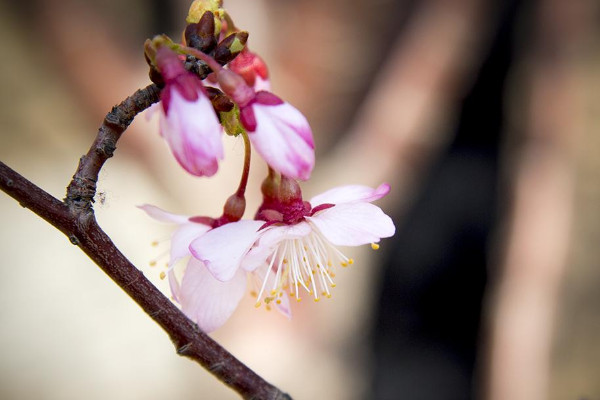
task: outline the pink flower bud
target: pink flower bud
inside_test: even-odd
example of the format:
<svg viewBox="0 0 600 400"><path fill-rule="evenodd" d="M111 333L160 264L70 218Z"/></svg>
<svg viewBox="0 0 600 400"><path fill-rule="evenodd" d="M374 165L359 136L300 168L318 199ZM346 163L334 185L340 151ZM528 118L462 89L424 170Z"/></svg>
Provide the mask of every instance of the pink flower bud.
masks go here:
<svg viewBox="0 0 600 400"><path fill-rule="evenodd" d="M256 54L246 48L233 60L229 64L229 68L243 77L247 84L252 87L256 91L264 90L269 91L270 89L270 82L268 76L268 70L266 65L262 59Z"/></svg>
<svg viewBox="0 0 600 400"><path fill-rule="evenodd" d="M192 74L186 71L177 55L165 47L160 47L157 51L156 58L158 67L165 82L165 86L161 93L160 133L169 145L173 154L181 166L192 175L201 176L211 176L215 174L218 168L218 160L223 158L222 129L211 103L200 80Z"/></svg>
<svg viewBox="0 0 600 400"><path fill-rule="evenodd" d="M309 178L315 163L314 142L311 128L302 113L288 103L283 101L276 96L268 92L261 91L257 93L253 101L241 110L241 122L249 132L249 137L254 147L271 167L282 174L293 179L305 180Z"/></svg>

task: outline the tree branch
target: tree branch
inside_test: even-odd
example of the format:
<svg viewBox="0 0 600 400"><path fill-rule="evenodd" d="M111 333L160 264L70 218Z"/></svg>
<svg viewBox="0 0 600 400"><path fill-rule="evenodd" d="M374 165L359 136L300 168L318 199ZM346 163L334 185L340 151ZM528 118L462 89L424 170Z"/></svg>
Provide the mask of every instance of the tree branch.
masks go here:
<svg viewBox="0 0 600 400"><path fill-rule="evenodd" d="M159 100L160 89L154 84L137 91L108 113L88 153L81 158L76 172L67 189L67 196L63 202L55 198L4 164L0 161L0 188L23 206L29 209L65 234L73 244L78 246L155 321L167 332L174 344L178 354L189 358L197 362L246 399L291 400L291 397L267 382L238 360L203 332L148 280L117 248L108 236L99 226L95 218L92 206L99 172L106 160L112 156L119 138L137 114Z"/></svg>

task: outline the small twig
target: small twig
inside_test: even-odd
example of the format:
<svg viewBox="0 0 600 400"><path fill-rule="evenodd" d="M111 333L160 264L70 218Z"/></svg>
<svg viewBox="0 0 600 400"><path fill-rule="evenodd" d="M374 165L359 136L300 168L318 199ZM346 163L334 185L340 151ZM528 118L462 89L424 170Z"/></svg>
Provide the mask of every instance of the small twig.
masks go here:
<svg viewBox="0 0 600 400"><path fill-rule="evenodd" d="M246 399L291 400L289 396L267 382L234 357L202 331L190 320L165 296L120 252L108 236L97 224L92 207L99 172L106 160L112 156L119 138L137 114L159 100L160 89L154 84L136 92L108 113L88 153L82 157L76 172L67 189L67 196L63 202L55 198L4 164L0 161L0 188L23 206L29 209L65 234L73 244L78 246L157 323L168 333L178 353L197 362Z"/></svg>
<svg viewBox="0 0 600 400"><path fill-rule="evenodd" d="M154 83L137 91L109 112L106 116L88 153L81 158L76 172L67 188L67 195L64 202L71 208L91 211L92 204L96 191L96 185L99 172L108 158L112 157L121 134L126 130L137 114L146 109L159 100L160 90Z"/></svg>

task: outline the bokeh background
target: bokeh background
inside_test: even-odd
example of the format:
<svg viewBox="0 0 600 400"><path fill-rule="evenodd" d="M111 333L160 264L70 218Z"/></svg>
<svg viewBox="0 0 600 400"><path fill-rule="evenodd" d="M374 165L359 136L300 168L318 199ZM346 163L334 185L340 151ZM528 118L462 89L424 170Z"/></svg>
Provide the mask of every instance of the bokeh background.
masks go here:
<svg viewBox="0 0 600 400"><path fill-rule="evenodd" d="M316 136L318 162L313 179L302 186L307 198L337 184L391 182L393 191L380 205L396 219L397 235L382 242L381 250L347 249L357 263L338 275L333 299L315 304L303 303L294 308L293 320L254 308L248 295L227 325L211 335L251 368L298 399L600 399L600 117L600 7L596 1L532 0L483 1L473 0L226 0L225 5L238 25L250 32L249 44L269 65L274 91L307 114ZM192 362L177 356L166 335L63 235L6 196L0 194L0 399L233 399L238 397ZM4 45L0 65L0 159L60 199L80 157L86 151L109 108L149 82L141 45L146 38L163 32L177 38L183 28L189 0L0 1L0 36ZM228 138L226 159L214 180L191 178L179 168L157 133L157 121L138 117L119 143L118 151L102 171L96 209L99 221L123 252L167 294L166 283L160 279L171 229L151 220L134 206L148 202L180 214L216 215L239 179L243 149L241 142ZM249 192L249 215L259 202L259 185L265 170L255 157Z"/></svg>

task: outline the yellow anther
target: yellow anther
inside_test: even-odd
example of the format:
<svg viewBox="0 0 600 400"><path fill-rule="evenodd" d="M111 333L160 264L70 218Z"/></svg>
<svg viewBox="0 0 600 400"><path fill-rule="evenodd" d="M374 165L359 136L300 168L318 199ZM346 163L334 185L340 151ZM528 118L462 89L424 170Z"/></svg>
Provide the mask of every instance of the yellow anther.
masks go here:
<svg viewBox="0 0 600 400"><path fill-rule="evenodd" d="M279 292L278 296L281 297L283 296L283 292Z"/></svg>
<svg viewBox="0 0 600 400"><path fill-rule="evenodd" d="M274 298L272 297L265 297L264 301L266 305L267 304L268 305Z"/></svg>
<svg viewBox="0 0 600 400"><path fill-rule="evenodd" d="M257 302L256 302L254 306L255 308L259 308L261 306L261 302L259 301Z"/></svg>
<svg viewBox="0 0 600 400"><path fill-rule="evenodd" d="M323 292L321 293L323 296L327 296L329 294L325 291L321 291Z"/></svg>
<svg viewBox="0 0 600 400"><path fill-rule="evenodd" d="M332 263L331 260L328 260L327 262L327 266L330 267L332 267Z"/></svg>
<svg viewBox="0 0 600 400"><path fill-rule="evenodd" d="M270 292L272 296L276 295L277 293L277 291L275 290L273 290Z"/></svg>
<svg viewBox="0 0 600 400"><path fill-rule="evenodd" d="M299 302L303 299L301 298L298 298L296 299L298 303Z"/></svg>
<svg viewBox="0 0 600 400"><path fill-rule="evenodd" d="M159 276L161 280L165 279L166 275L167 274L163 271L161 271Z"/></svg>
<svg viewBox="0 0 600 400"><path fill-rule="evenodd" d="M150 261L149 264L152 268L153 267L156 266L157 262L153 260L154 261Z"/></svg>
<svg viewBox="0 0 600 400"><path fill-rule="evenodd" d="M380 245L375 243L371 243L371 248L374 250L378 250L380 247Z"/></svg>
<svg viewBox="0 0 600 400"><path fill-rule="evenodd" d="M337 285L334 283L332 283L331 286L333 288L335 288Z"/></svg>
<svg viewBox="0 0 600 400"><path fill-rule="evenodd" d="M158 241L153 241L151 244L151 246L156 247L160 244L159 243Z"/></svg>
<svg viewBox="0 0 600 400"><path fill-rule="evenodd" d="M351 265L355 262L354 261L351 257L349 260L348 258L348 264Z"/></svg>
<svg viewBox="0 0 600 400"><path fill-rule="evenodd" d="M287 259L283 259L283 263L286 264L288 263L288 260Z"/></svg>
<svg viewBox="0 0 600 400"><path fill-rule="evenodd" d="M332 278L336 276L334 272L329 272L330 277L332 277Z"/></svg>
<svg viewBox="0 0 600 400"><path fill-rule="evenodd" d="M320 300L320 298L316 297L318 298L314 298L315 303L316 302L319 302Z"/></svg>
<svg viewBox="0 0 600 400"><path fill-rule="evenodd" d="M277 299L276 302L277 304L281 304L283 302L279 299Z"/></svg>
<svg viewBox="0 0 600 400"><path fill-rule="evenodd" d="M257 296L257 292L253 290L250 292L250 294L251 296L256 298Z"/></svg>
<svg viewBox="0 0 600 400"><path fill-rule="evenodd" d="M267 305L266 308L267 311L271 311L271 306Z"/></svg>
<svg viewBox="0 0 600 400"><path fill-rule="evenodd" d="M343 267L347 267L349 265L345 262L341 262L341 266Z"/></svg>
<svg viewBox="0 0 600 400"><path fill-rule="evenodd" d="M327 294L326 296L327 298L331 298L333 296L331 294Z"/></svg>

